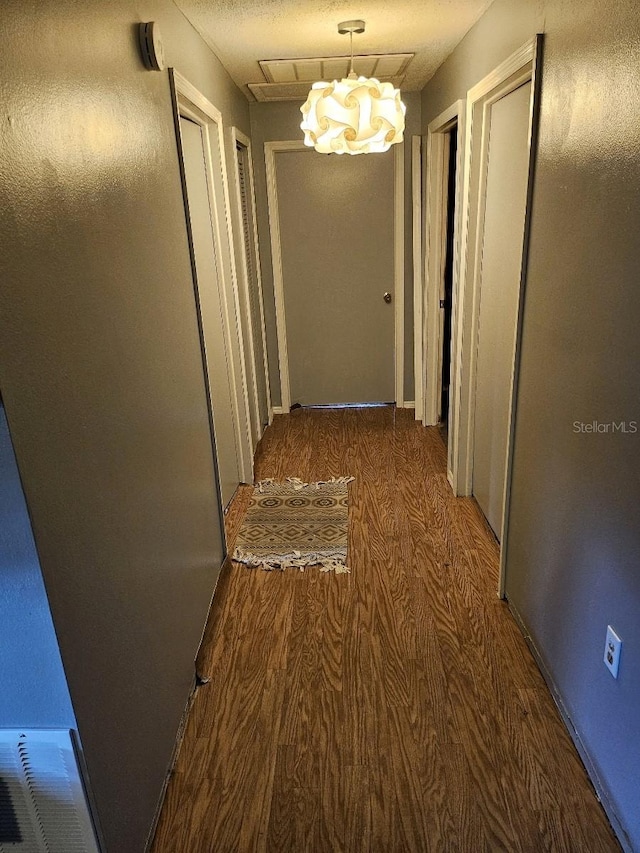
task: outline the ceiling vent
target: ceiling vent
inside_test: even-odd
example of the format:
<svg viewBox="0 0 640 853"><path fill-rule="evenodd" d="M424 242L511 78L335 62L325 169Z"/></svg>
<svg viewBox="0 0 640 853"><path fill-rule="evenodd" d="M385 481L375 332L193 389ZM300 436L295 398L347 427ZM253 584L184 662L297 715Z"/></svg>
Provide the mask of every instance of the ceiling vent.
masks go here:
<svg viewBox="0 0 640 853"><path fill-rule="evenodd" d="M264 60L259 63L265 78L266 83L249 83L248 87L258 102L297 100L305 101L311 83L322 80L342 79L349 74L350 57L339 56L307 59L273 60ZM406 70L414 54L410 53L397 54L369 55L354 56L354 62L357 75L376 78L383 82L390 82L398 89L403 83Z"/></svg>

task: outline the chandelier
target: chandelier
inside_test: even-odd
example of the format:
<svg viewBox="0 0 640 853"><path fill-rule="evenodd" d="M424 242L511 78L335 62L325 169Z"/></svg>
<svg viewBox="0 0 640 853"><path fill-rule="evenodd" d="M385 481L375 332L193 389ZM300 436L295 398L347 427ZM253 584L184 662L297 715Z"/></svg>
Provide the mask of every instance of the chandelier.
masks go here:
<svg viewBox="0 0 640 853"><path fill-rule="evenodd" d="M366 23L360 19L339 23L337 31L341 34L350 33L351 47L350 70L348 76L339 81L314 83L305 103L301 108L303 120L300 126L304 133L304 144L321 153L355 154L385 152L392 145L403 141L406 108L401 99L400 91L387 82L383 83L376 79L356 75L353 65L353 33L364 33Z"/></svg>

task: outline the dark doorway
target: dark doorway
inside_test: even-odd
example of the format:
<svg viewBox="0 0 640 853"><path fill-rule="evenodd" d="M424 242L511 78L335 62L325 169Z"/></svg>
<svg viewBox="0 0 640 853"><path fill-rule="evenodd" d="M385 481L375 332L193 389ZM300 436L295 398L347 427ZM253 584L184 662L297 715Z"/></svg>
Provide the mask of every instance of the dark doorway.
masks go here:
<svg viewBox="0 0 640 853"><path fill-rule="evenodd" d="M440 415L440 425L446 436L447 429L450 393L451 347L454 245L455 193L456 186L457 128L453 128L449 135L450 145L447 184L446 248L444 274L443 324L442 345L442 361Z"/></svg>

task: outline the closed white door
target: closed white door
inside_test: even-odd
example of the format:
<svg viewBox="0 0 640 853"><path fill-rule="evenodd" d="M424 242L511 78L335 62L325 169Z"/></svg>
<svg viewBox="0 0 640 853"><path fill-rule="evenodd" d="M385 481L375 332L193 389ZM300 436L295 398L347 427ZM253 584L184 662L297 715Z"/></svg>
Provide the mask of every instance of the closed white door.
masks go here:
<svg viewBox="0 0 640 853"><path fill-rule="evenodd" d="M500 538L504 509L504 498L518 307L524 234L529 163L529 132L531 84L527 83L499 100L491 107L485 214L483 230L474 426L473 493L495 534Z"/></svg>
<svg viewBox="0 0 640 853"><path fill-rule="evenodd" d="M226 349L222 305L222 285L211 217L203 135L201 126L181 115L180 126L188 206L196 268L198 300L213 416L218 469L223 505L228 504L240 481L239 456L233 410L233 394L230 376L230 355Z"/></svg>
<svg viewBox="0 0 640 853"><path fill-rule="evenodd" d="M383 299L386 292L394 299L394 150L381 154L357 156L320 155L314 151L290 151L276 154L276 173L280 226L286 332L292 402L306 405L384 402L394 402L394 304Z"/></svg>

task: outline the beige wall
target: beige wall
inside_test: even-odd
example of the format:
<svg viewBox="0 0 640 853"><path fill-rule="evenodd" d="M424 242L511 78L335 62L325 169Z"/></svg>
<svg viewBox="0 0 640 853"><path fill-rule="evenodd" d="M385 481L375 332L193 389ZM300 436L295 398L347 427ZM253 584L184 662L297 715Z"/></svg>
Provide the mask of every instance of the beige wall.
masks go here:
<svg viewBox="0 0 640 853"><path fill-rule="evenodd" d="M221 535L197 321L167 72L147 72L140 61L136 28L141 20L159 21L168 59L222 111L225 123L249 131L247 103L209 49L170 0L42 3L9 0L3 3L3 46L0 57L3 98L2 153L0 164L0 385L102 831L109 853L141 851L150 827L194 675L194 660L221 559Z"/></svg>
<svg viewBox="0 0 640 853"><path fill-rule="evenodd" d="M425 134L429 123L458 99L466 97L466 92L507 57L537 33L545 31L545 8L543 0L495 0L422 91L422 127Z"/></svg>
<svg viewBox="0 0 640 853"><path fill-rule="evenodd" d="M640 668L637 657L640 646L640 434L581 433L579 423L640 421L640 348L637 324L640 313L640 254L636 229L640 218L640 78L637 72L640 21L635 0L612 4L603 0L497 0L444 64L422 94L423 126L539 30L545 34L540 130L537 151L517 415L506 590L511 604L517 609L583 745L592 774L602 790L610 814L633 848L640 849L640 812L636 795L640 787ZM602 664L606 625L611 623L624 640L620 673L616 682Z"/></svg>
<svg viewBox="0 0 640 853"><path fill-rule="evenodd" d="M279 406L281 401L279 376L272 263L269 230L264 151L264 142L302 139L300 105L296 102L281 102L270 104L251 104L250 109L256 188L262 276L264 292L268 351L272 397L274 405ZM407 106L405 141L405 367L404 394L406 400L414 400L413 357L413 296L411 208L411 134L420 134L420 98L418 93L403 93L403 99ZM393 234L389 234L389 252L393 254ZM393 197L387 202L393 206Z"/></svg>

